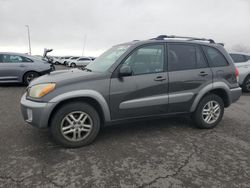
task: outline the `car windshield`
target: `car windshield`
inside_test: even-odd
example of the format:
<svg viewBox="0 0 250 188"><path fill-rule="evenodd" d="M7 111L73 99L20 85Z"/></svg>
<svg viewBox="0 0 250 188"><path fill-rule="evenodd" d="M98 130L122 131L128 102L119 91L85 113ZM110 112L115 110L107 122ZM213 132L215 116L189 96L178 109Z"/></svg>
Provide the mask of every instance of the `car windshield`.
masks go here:
<svg viewBox="0 0 250 188"><path fill-rule="evenodd" d="M85 67L89 70L96 72L104 72L108 70L116 61L129 47L129 45L121 45L113 47L105 52L88 65Z"/></svg>

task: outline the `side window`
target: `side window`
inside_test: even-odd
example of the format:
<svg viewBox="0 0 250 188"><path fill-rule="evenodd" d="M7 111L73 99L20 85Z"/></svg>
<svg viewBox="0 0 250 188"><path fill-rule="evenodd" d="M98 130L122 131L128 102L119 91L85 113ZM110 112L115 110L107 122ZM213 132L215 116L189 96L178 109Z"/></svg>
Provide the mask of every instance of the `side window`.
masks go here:
<svg viewBox="0 0 250 188"><path fill-rule="evenodd" d="M146 46L138 49L133 52L125 61L123 64L123 66L130 66L134 76L135 75L154 73L163 72L164 68L164 46L162 45L149 45L151 46Z"/></svg>
<svg viewBox="0 0 250 188"><path fill-rule="evenodd" d="M3 63L3 55L0 54L0 63Z"/></svg>
<svg viewBox="0 0 250 188"><path fill-rule="evenodd" d="M192 45L180 44L169 44L168 47L168 70L170 71L174 71L191 69L195 69L196 67L196 58L197 54L196 51L196 47ZM200 61L202 61L202 56L200 56Z"/></svg>
<svg viewBox="0 0 250 188"><path fill-rule="evenodd" d="M250 56L245 56L245 58L247 61L250 60Z"/></svg>
<svg viewBox="0 0 250 188"><path fill-rule="evenodd" d="M207 61L206 61L204 56L200 48L198 47L196 47L196 53L197 63L196 68L204 68L208 67L208 65Z"/></svg>
<svg viewBox="0 0 250 188"><path fill-rule="evenodd" d="M23 62L23 61L22 57L17 55L13 55L3 54L2 57L2 61L5 63L18 63Z"/></svg>
<svg viewBox="0 0 250 188"><path fill-rule="evenodd" d="M10 62L13 63L18 63L23 62L23 61L22 57L15 55L10 55L9 58Z"/></svg>
<svg viewBox="0 0 250 188"><path fill-rule="evenodd" d="M212 47L204 46L203 47L210 63L215 67L228 66L228 63L226 59L222 54L221 52L220 52L216 49Z"/></svg>
<svg viewBox="0 0 250 188"><path fill-rule="evenodd" d="M77 61L86 61L91 59L85 58L81 58Z"/></svg>
<svg viewBox="0 0 250 188"><path fill-rule="evenodd" d="M22 62L34 62L32 60L26 57L22 57L24 56L20 57L22 58Z"/></svg>
<svg viewBox="0 0 250 188"><path fill-rule="evenodd" d="M237 54L230 54L230 55L235 63L244 62L246 61L243 55Z"/></svg>

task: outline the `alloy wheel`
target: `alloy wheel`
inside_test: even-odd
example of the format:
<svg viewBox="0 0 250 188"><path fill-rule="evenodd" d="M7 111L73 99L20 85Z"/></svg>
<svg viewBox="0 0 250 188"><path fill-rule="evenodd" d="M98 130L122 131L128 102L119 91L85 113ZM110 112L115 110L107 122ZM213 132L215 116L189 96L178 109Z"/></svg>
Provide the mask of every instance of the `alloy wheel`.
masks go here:
<svg viewBox="0 0 250 188"><path fill-rule="evenodd" d="M216 101L212 100L214 101L209 101L204 107L202 111L202 117L204 121L208 124L212 124L216 122L219 118L220 117L221 109L220 104Z"/></svg>
<svg viewBox="0 0 250 188"><path fill-rule="evenodd" d="M67 140L77 142L75 141L80 141L87 137L91 132L92 130L93 125L93 121L91 117L86 113L81 111L74 111L65 116L61 122L61 132L62 134Z"/></svg>

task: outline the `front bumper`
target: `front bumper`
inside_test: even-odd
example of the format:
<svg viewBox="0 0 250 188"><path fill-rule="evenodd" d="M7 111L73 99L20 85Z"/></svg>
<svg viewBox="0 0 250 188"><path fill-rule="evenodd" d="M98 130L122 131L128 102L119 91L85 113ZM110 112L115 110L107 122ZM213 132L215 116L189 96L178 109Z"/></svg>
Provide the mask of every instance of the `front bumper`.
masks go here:
<svg viewBox="0 0 250 188"><path fill-rule="evenodd" d="M231 93L231 102L233 103L237 101L240 97L242 94L242 89L240 87L236 87L238 88L230 89Z"/></svg>
<svg viewBox="0 0 250 188"><path fill-rule="evenodd" d="M44 128L48 127L49 119L51 113L56 104L55 103L51 103L37 102L26 99L26 93L22 96L21 103L21 109L22 115L25 121L34 126L40 128Z"/></svg>

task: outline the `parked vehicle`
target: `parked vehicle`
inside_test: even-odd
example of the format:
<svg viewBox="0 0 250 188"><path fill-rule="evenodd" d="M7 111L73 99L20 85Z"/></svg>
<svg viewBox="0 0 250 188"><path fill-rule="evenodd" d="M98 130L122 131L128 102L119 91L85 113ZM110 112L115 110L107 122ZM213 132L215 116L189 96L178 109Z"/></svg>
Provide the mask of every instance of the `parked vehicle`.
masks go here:
<svg viewBox="0 0 250 188"><path fill-rule="evenodd" d="M101 126L132 120L160 117L169 115L190 114L197 127L207 129L215 127L221 120L224 113L224 109L241 97L241 89L237 82L238 72L229 55L223 47L212 40L186 37L166 36L162 35L151 40L130 42L114 46L84 68L60 71L56 71L50 74L39 78L31 82L21 100L21 109L24 119L33 126L41 128L50 128L52 134L56 141L67 147L79 147L90 143L96 138Z"/></svg>
<svg viewBox="0 0 250 188"><path fill-rule="evenodd" d="M75 67L80 66L84 67L86 66L93 61L92 58L88 57L79 57L81 58L74 59L70 59L70 60L67 64L67 66L71 67Z"/></svg>
<svg viewBox="0 0 250 188"><path fill-rule="evenodd" d="M54 55L53 60L53 64L57 65L62 64L60 62L61 58L59 57L55 57Z"/></svg>
<svg viewBox="0 0 250 188"><path fill-rule="evenodd" d="M250 92L250 55L245 53L233 52L229 54L230 55L234 61L235 64L239 71L239 83L242 88L244 92Z"/></svg>
<svg viewBox="0 0 250 188"><path fill-rule="evenodd" d="M6 52L8 53L1 52L0 55L0 83L14 83L18 82L23 83L27 85L35 78L50 72L54 69L53 65L52 65L46 61L41 59L41 58L33 56L30 56L26 54L14 53Z"/></svg>
<svg viewBox="0 0 250 188"><path fill-rule="evenodd" d="M61 64L66 65L66 62L73 56L65 56L67 57L63 57L61 61Z"/></svg>
<svg viewBox="0 0 250 188"><path fill-rule="evenodd" d="M79 58L80 57L75 56L70 58L65 62L66 67L67 65L68 67L69 62L73 61Z"/></svg>

